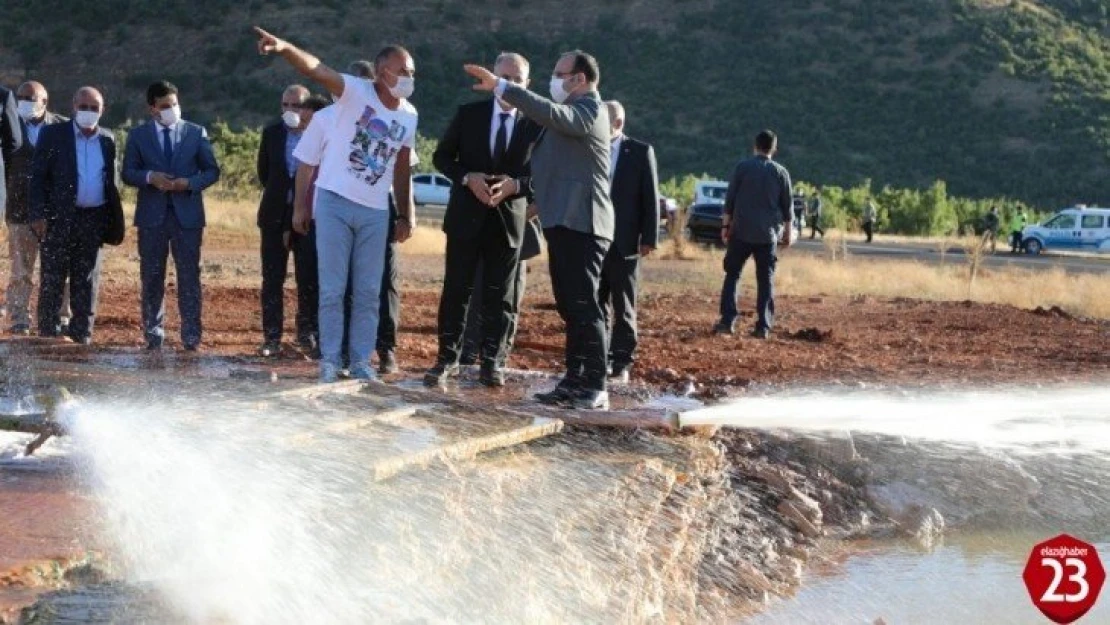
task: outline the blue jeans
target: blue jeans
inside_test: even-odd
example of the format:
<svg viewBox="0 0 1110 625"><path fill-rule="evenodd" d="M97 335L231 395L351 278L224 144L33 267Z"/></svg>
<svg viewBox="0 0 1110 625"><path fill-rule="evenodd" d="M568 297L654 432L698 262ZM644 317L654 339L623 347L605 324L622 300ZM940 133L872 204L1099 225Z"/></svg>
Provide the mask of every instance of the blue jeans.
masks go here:
<svg viewBox="0 0 1110 625"><path fill-rule="evenodd" d="M723 325L732 325L738 315L737 304L737 288L743 266L749 258L754 256L757 282L757 306L758 318L756 329L770 330L774 320L774 302L773 279L777 256L777 244L752 244L733 239L729 243L724 262L725 279L722 288L720 304L720 320Z"/></svg>
<svg viewBox="0 0 1110 625"><path fill-rule="evenodd" d="M319 188L314 211L318 259L319 291L319 324L321 361L340 367L345 322L343 300L350 276L352 301L348 348L351 366L369 363L374 346L379 320L380 293L390 212L358 204L330 191Z"/></svg>

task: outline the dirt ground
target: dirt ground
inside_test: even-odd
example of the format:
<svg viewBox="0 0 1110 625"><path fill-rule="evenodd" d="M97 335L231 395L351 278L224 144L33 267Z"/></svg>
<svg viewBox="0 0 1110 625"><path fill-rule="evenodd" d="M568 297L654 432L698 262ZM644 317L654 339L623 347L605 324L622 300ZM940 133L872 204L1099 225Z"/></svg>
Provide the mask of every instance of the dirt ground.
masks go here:
<svg viewBox="0 0 1110 625"><path fill-rule="evenodd" d="M752 286L745 281L737 336L714 336L710 330L717 316L717 276L682 261L652 260L645 268L640 306L641 343L633 377L657 388L711 397L753 385L930 384L1059 383L1103 379L1110 373L1110 321L1073 318L1059 309L1029 311L1006 306L961 302L935 302L896 298L778 295L776 328L770 341L761 341L746 336L754 321ZM254 359L261 338L258 261L249 244L233 238L206 241L204 272L204 352ZM438 255L409 255L402 258L402 317L397 356L403 369L419 372L433 363L436 351L436 313L444 261ZM562 324L556 313L544 263L532 262L517 342L510 365L521 369L560 371L563 343ZM106 264L94 339L98 345L141 347L137 266L134 256L115 249L116 259ZM167 294L167 333L170 346L179 345L173 280ZM286 296L286 338L292 339L295 294L291 275ZM304 359L290 347L283 357L283 366Z"/></svg>

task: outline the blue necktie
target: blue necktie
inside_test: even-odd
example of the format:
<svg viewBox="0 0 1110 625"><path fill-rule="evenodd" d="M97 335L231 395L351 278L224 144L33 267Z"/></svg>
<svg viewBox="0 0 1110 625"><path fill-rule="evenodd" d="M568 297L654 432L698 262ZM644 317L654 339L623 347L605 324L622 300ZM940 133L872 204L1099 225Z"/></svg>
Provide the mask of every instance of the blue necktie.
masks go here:
<svg viewBox="0 0 1110 625"><path fill-rule="evenodd" d="M163 146L163 151L166 164L167 170L172 169L173 147L171 133L171 128L164 128L162 130L164 139Z"/></svg>

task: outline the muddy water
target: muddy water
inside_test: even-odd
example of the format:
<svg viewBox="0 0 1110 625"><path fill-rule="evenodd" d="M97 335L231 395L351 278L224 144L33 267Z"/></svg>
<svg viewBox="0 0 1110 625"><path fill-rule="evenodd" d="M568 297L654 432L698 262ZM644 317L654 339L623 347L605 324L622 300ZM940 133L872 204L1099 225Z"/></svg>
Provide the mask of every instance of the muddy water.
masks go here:
<svg viewBox="0 0 1110 625"><path fill-rule="evenodd" d="M929 551L907 543L867 542L850 546L855 552L846 560L813 567L809 578L794 597L776 601L762 614L744 621L745 625L802 625L867 624L880 619L889 624L942 623L996 623L1040 625L1048 622L1033 605L1021 579L1022 571L1033 545L1050 536L1043 534L992 533L954 534ZM1110 603L1105 597L1082 619L1084 623L1110 623ZM1105 562L1110 553L1110 532L1098 537L1095 543Z"/></svg>

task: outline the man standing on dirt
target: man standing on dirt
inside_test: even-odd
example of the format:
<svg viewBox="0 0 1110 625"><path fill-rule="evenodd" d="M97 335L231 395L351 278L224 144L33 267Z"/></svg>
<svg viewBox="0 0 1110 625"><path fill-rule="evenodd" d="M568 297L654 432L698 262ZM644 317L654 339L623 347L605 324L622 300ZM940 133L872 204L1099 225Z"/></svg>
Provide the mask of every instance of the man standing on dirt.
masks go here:
<svg viewBox="0 0 1110 625"><path fill-rule="evenodd" d="M614 100L606 102L612 134L610 175L611 179L610 193L615 216L614 241L607 254L603 265L599 297L603 311L612 310L612 330L609 341L610 382L628 383L638 341L637 322L637 300L641 257L647 257L657 248L659 227L658 174L653 146L623 134L626 116L622 103Z"/></svg>
<svg viewBox="0 0 1110 625"><path fill-rule="evenodd" d="M296 167L293 153L311 117L303 112L304 104L311 94L303 85L290 85L281 95L281 119L263 128L257 160L257 174L263 189L257 219L260 235L260 249L262 276L261 303L264 341L259 351L262 356L276 356L280 354L284 319L284 290L289 254L293 251L298 295L298 305L296 319L297 341L302 348L310 351L315 347L317 330L314 323L317 298L309 282L308 269L315 269L315 258L308 260L292 243L291 217L294 194L293 183Z"/></svg>
<svg viewBox="0 0 1110 625"><path fill-rule="evenodd" d="M30 225L29 186L34 152L42 131L48 125L69 121L69 119L48 110L48 92L42 84L35 81L29 81L20 85L16 92L23 142L22 146L14 152L7 164L7 193L8 201L5 219L7 224L11 275L7 290L7 307L11 322L10 332L14 335L29 335L31 330L29 303L33 289L35 265L39 255L40 242ZM63 287L60 325L65 329L68 325L70 311L68 281Z"/></svg>
<svg viewBox="0 0 1110 625"><path fill-rule="evenodd" d="M598 295L602 265L614 234L614 215L609 195L610 129L607 111L598 93L600 71L595 57L577 49L560 56L550 82L551 101L499 77L480 65L465 65L465 71L479 81L474 90L491 92L545 129L533 152L532 183L538 212L548 244L550 274L557 307L566 327L566 375L553 392L535 395L543 403L586 409L608 410L609 402L607 387L607 336ZM495 184L491 191L499 196L506 187L518 194L517 180L508 179Z"/></svg>
<svg viewBox="0 0 1110 625"><path fill-rule="evenodd" d="M784 166L772 160L777 148L777 137L771 130L763 130L755 138L754 157L740 162L735 169L728 187L723 214L722 237L727 246L724 264L725 276L720 299L720 318L713 331L719 334L734 334L737 315L737 288L743 266L750 257L754 256L756 268L758 322L751 335L761 339L767 339L773 325L774 303L773 280L779 240L785 248L792 244L793 224L791 178Z"/></svg>
<svg viewBox="0 0 1110 625"><path fill-rule="evenodd" d="M39 336L55 337L62 336L59 313L64 283L69 280L73 315L63 335L76 343L90 344L98 286L98 273L94 270L113 215L118 215L122 237L122 210L117 182L116 143L111 131L100 127L99 121L104 109L104 97L93 87L81 87L73 97L74 122L53 124L42 129L37 139L29 188L29 209L30 227L42 242L41 279L37 313Z"/></svg>
<svg viewBox="0 0 1110 625"><path fill-rule="evenodd" d="M139 188L135 215L140 259L142 322L147 350L160 350L164 340L164 300L167 257L172 252L176 268L178 306L181 322L180 332L183 348L190 352L198 350L202 336L202 294L200 276L200 262L203 233L206 222L202 192L219 180L220 170L205 128L182 119L177 87L168 82L160 81L148 86L146 99L152 119L128 133L123 164L123 182Z"/></svg>
<svg viewBox="0 0 1110 625"><path fill-rule="evenodd" d="M424 376L424 384L435 387L458 373L468 316L480 318L479 383L489 387L504 387L504 367L508 357L513 317L517 314L516 281L526 229L532 147L542 129L498 97L460 105L439 143L433 158L436 168L452 180L456 190L451 195L442 225L447 238L446 266L437 319L439 345L436 361ZM529 81L529 62L517 53L501 53L492 68L501 79L525 88ZM481 290L481 309L467 309L476 290Z"/></svg>
<svg viewBox="0 0 1110 625"><path fill-rule="evenodd" d="M353 285L351 319L348 341L351 377L368 381L377 377L369 363L378 329L381 284L389 224L388 197L392 186L398 206L411 206L410 152L415 149L418 112L406 99L413 93L415 68L411 55L402 47L393 45L383 48L374 59L376 79L371 83L352 75L340 74L309 53L257 27L259 53L281 55L295 70L322 85L336 97L334 122L329 130L319 168L313 218L316 226L320 290L319 313L321 361L320 380L326 383L338 380L344 324L343 299L350 275ZM396 223L396 239L407 240L415 224L406 220Z"/></svg>

